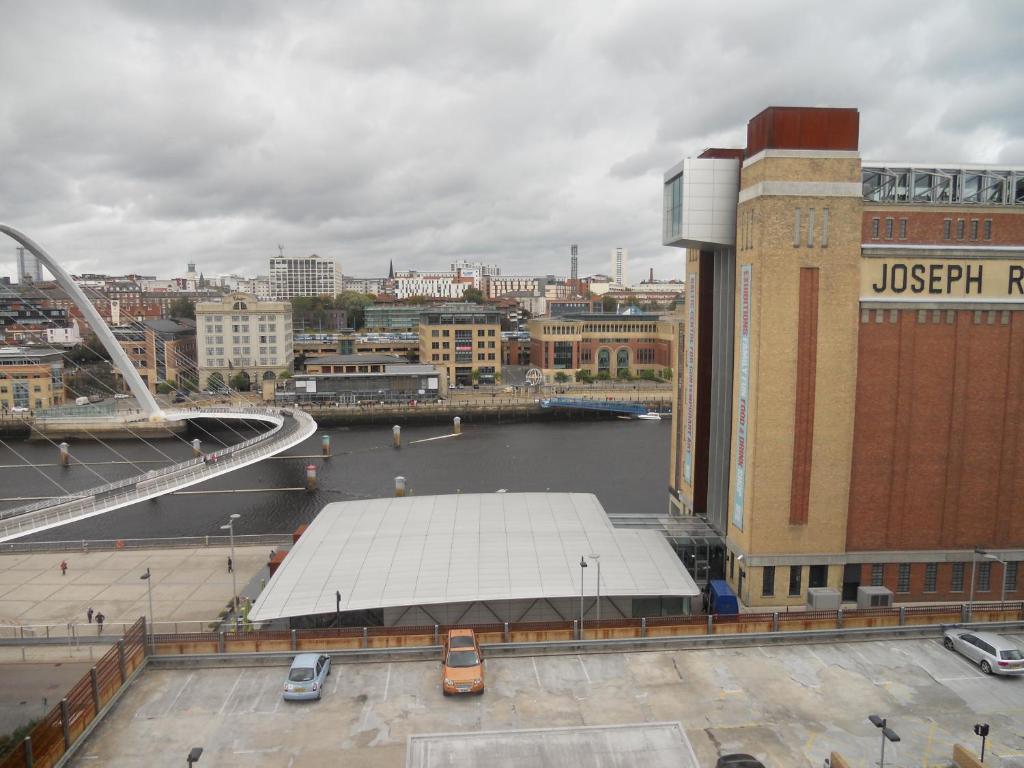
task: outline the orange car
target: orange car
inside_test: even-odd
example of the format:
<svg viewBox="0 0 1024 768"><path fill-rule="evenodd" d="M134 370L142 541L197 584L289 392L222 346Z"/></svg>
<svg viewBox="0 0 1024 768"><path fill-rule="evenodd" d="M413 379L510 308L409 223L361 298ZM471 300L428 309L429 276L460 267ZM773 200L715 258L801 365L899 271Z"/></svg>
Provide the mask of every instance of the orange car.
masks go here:
<svg viewBox="0 0 1024 768"><path fill-rule="evenodd" d="M444 695L467 693L483 694L484 690L484 672L482 656L474 631L470 629L452 629L446 635L443 642L442 669L442 688Z"/></svg>

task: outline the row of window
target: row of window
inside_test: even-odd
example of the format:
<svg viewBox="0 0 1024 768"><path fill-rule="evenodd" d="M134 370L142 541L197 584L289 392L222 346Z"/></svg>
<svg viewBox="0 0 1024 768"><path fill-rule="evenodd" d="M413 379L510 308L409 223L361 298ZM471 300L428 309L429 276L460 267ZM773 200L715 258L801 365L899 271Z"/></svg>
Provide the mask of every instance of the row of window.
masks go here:
<svg viewBox="0 0 1024 768"><path fill-rule="evenodd" d="M450 329L445 329L441 330L437 329L431 329L431 337L450 337ZM496 334L494 329L485 329L478 329L476 333L478 337L488 336L493 338ZM456 337L463 338L470 336L473 332L470 330L456 330Z"/></svg>
<svg viewBox="0 0 1024 768"><path fill-rule="evenodd" d="M991 562L978 562L976 566L974 590L979 593L989 593L994 587L1002 592L1003 583L993 585ZM911 563L897 564L896 593L911 593ZM952 563L950 592L963 592L965 588L965 575L968 564L963 562ZM923 593L937 593L938 563L926 563L924 572ZM810 565L808 587L824 587L827 583L828 565ZM1008 561L1005 565L1005 591L1011 593L1017 590L1019 566L1018 561ZM789 566L789 596L794 597L801 595L803 566ZM770 597L775 595L775 566L765 566L762 570L762 596ZM885 564L875 563L871 569L871 586L884 586ZM735 561L730 558L730 577Z"/></svg>
<svg viewBox="0 0 1024 768"><path fill-rule="evenodd" d="M908 235L908 218L901 217L897 220L893 217L884 217L884 235L882 217L872 217L871 222L871 238L876 240L881 239L890 240L894 239L905 240ZM969 221L969 239L976 241L980 239L988 241L992 240L993 232L993 220L972 218ZM968 220L964 218L957 218L955 222L955 240L968 240ZM943 239L948 240L954 239L954 220L946 217L943 221Z"/></svg>
<svg viewBox="0 0 1024 768"><path fill-rule="evenodd" d="M975 592L990 592L993 587L991 576L991 561L975 563ZM950 592L964 592L965 576L968 564L963 562L952 563ZM897 576L896 593L910 593L911 564L907 563L897 564ZM925 566L924 583L924 593L937 592L937 582L938 564L928 562ZM1008 561L1005 565L1005 586L1007 593L1017 590L1018 574L1018 561ZM872 564L871 581L872 586L883 586L885 564ZM1003 585L1001 583L996 586L1001 590Z"/></svg>
<svg viewBox="0 0 1024 768"><path fill-rule="evenodd" d="M455 359L456 362L472 362L472 353L467 353L457 352ZM496 353L481 353L477 353L477 361L482 361L486 360L491 361L496 361ZM447 353L438 354L436 353L431 356L432 361L450 361L452 357Z"/></svg>
<svg viewBox="0 0 1024 768"><path fill-rule="evenodd" d="M479 340L476 344L478 349L484 349L486 343L486 348L492 349L496 349L496 342L492 341L484 342ZM446 341L444 342L431 342L431 349L449 349L451 343ZM470 344L473 342L466 342Z"/></svg>
<svg viewBox="0 0 1024 768"><path fill-rule="evenodd" d="M1008 325L1010 321L1010 310L972 310L972 324L979 325L983 324L992 325ZM956 310L916 310L916 322L922 324L930 323L935 324L943 323L950 325L954 324L956 320ZM861 309L860 323L871 323L882 324L887 318L889 323L897 323L901 309Z"/></svg>

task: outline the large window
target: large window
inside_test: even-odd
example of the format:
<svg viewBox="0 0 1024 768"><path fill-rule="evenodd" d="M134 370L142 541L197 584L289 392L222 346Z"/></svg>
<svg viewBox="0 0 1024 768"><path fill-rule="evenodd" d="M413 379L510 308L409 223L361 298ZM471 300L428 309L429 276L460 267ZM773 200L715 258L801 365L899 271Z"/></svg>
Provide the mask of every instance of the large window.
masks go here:
<svg viewBox="0 0 1024 768"><path fill-rule="evenodd" d="M884 564L878 563L872 564L871 577L871 586L879 587L884 585Z"/></svg>
<svg viewBox="0 0 1024 768"><path fill-rule="evenodd" d="M951 592L962 592L964 589L964 577L965 567L964 563L961 562L952 564L951 585Z"/></svg>
<svg viewBox="0 0 1024 768"><path fill-rule="evenodd" d="M573 367L573 342L569 341L555 341L553 344L553 368L558 369L567 369Z"/></svg>
<svg viewBox="0 0 1024 768"><path fill-rule="evenodd" d="M794 565L790 566L789 581L789 596L799 596L801 592L801 588L802 566Z"/></svg>
<svg viewBox="0 0 1024 768"><path fill-rule="evenodd" d="M682 174L665 183L664 192L664 240L669 241L678 238L682 231L682 203L683 199L682 186Z"/></svg>
<svg viewBox="0 0 1024 768"><path fill-rule="evenodd" d="M1018 569L1018 561L1008 561L1005 566L1006 570L1005 575L1005 586L1007 592L1013 592L1017 590Z"/></svg>
<svg viewBox="0 0 1024 768"><path fill-rule="evenodd" d="M991 563L987 562L983 563L979 563L978 567L977 592L988 592L991 588Z"/></svg>
<svg viewBox="0 0 1024 768"><path fill-rule="evenodd" d="M910 564L903 563L898 565L897 587L896 589L897 593L908 593L910 590L910 581L911 569Z"/></svg>
<svg viewBox="0 0 1024 768"><path fill-rule="evenodd" d="M827 586L828 565L813 565L809 567L809 573L808 586L814 588L822 588Z"/></svg>
<svg viewBox="0 0 1024 768"><path fill-rule="evenodd" d="M762 596L774 596L775 566L765 566L762 570L763 579L762 584Z"/></svg>
<svg viewBox="0 0 1024 768"><path fill-rule="evenodd" d="M937 580L937 570L938 566L934 562L926 565L925 569L924 592L929 593L936 592Z"/></svg>

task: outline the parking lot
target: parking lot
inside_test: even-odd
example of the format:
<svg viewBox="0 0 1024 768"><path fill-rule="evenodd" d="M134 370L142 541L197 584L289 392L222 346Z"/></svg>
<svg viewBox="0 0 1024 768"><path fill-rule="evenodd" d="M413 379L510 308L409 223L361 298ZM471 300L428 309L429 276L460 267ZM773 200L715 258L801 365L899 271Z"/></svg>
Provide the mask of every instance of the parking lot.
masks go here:
<svg viewBox="0 0 1024 768"><path fill-rule="evenodd" d="M886 748L886 766L947 766L954 741L978 748L973 724L986 721L991 727L986 765L1024 768L1024 679L985 677L973 664L943 648L938 638L805 645L548 656L492 658L486 664L487 690L483 697L442 698L439 661L346 664L338 654L322 702L294 703L280 700L285 666L205 669L150 669L145 671L75 757L74 766L179 766L192 746L204 747L203 766L314 766L340 764L366 766L403 766L409 735L680 721L702 766L713 766L717 755L740 750L761 757L769 768L820 767L833 748L862 768L878 763L879 733L867 720L868 714L884 715L903 741ZM569 755L560 766L595 765ZM1024 635L1009 636L1024 648Z"/></svg>

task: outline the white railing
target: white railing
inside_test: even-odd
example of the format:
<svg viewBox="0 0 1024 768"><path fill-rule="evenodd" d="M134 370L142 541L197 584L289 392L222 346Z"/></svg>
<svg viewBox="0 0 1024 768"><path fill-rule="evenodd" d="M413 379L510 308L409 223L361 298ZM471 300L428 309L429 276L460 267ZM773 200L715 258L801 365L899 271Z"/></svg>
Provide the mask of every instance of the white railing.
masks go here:
<svg viewBox="0 0 1024 768"><path fill-rule="evenodd" d="M0 542L104 513L201 482L251 464L300 443L314 433L317 425L310 415L296 409L273 409L237 408L212 411L193 409L167 412L167 417L172 419L203 418L233 419L246 417L272 423L273 429L240 443L207 455L211 462L196 458L124 480L85 490L81 494L53 499L3 511L0 515Z"/></svg>

